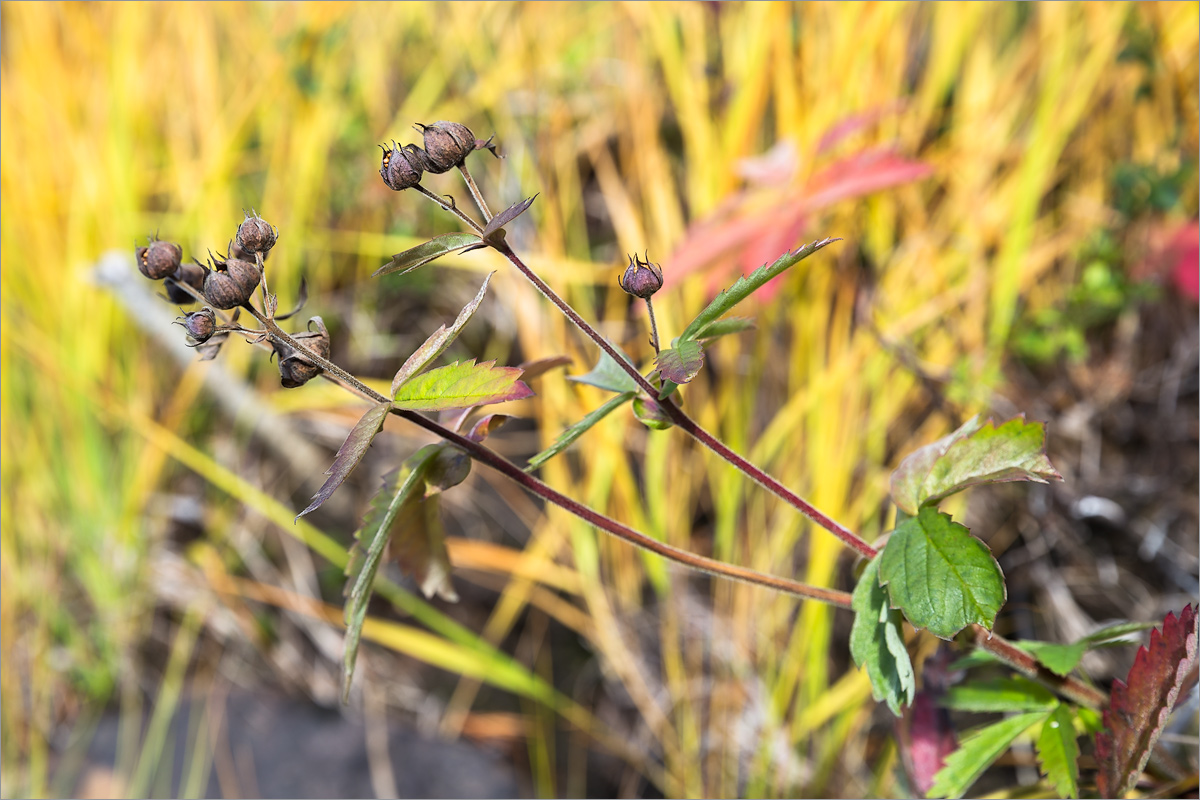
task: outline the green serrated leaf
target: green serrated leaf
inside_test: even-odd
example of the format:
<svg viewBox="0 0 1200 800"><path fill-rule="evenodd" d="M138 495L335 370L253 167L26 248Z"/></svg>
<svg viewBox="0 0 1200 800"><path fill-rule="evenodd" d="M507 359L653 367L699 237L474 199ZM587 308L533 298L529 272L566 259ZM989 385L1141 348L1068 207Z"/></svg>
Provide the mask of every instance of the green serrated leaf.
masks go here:
<svg viewBox="0 0 1200 800"><path fill-rule="evenodd" d="M1039 684L1022 677L1014 677L980 681L974 681L949 688L943 697L942 705L955 710L979 712L993 712L1051 710L1059 704L1054 694Z"/></svg>
<svg viewBox="0 0 1200 800"><path fill-rule="evenodd" d="M1014 740L1034 726L1042 723L1051 715L1052 711L1036 711L1013 716L987 726L965 737L960 747L946 759L946 765L935 776L934 783L926 797L960 798L993 762L1009 748Z"/></svg>
<svg viewBox="0 0 1200 800"><path fill-rule="evenodd" d="M1063 644L1034 641L1017 642L1017 646L1033 655L1041 663L1056 675L1065 676L1075 669L1088 648L1088 644L1085 640L1069 644Z"/></svg>
<svg viewBox="0 0 1200 800"><path fill-rule="evenodd" d="M332 465L327 472L328 478L314 495L309 505L297 515L296 519L305 516L323 504L344 481L362 459L373 440L381 429L391 407L390 403L385 402L376 405L369 409L351 431L339 449Z"/></svg>
<svg viewBox="0 0 1200 800"><path fill-rule="evenodd" d="M748 276L742 276L729 288L723 291L692 321L678 338L680 342L697 340L704 329L714 323L736 305L772 279L819 250L840 239L828 238L804 246L796 250L784 254L771 265L758 268Z"/></svg>
<svg viewBox="0 0 1200 800"><path fill-rule="evenodd" d="M867 670L875 700L885 702L896 716L901 716L901 707L912 703L915 690L915 674L902 634L902 616L889 607L886 593L878 582L879 557L875 557L867 566L854 591L852 605L855 615L850 640L850 651L856 665Z"/></svg>
<svg viewBox="0 0 1200 800"><path fill-rule="evenodd" d="M562 432L551 446L532 457L524 470L529 472L540 467L550 459L566 449L588 430L619 407L636 396L634 392L623 392L591 412L582 419Z"/></svg>
<svg viewBox="0 0 1200 800"><path fill-rule="evenodd" d="M992 420L981 425L975 416L951 435L918 450L906 458L892 475L891 494L896 505L910 514L915 514L922 505L930 504L971 486L997 482L1062 480L1045 455L1045 429L1043 423L1029 423L1019 416L996 427Z"/></svg>
<svg viewBox="0 0 1200 800"><path fill-rule="evenodd" d="M394 377L391 388L391 394L395 396L399 388L444 352L457 337L479 307L485 295L493 273L492 271L485 279L475 298L462 308L456 319L448 329L444 324L422 344L406 361Z"/></svg>
<svg viewBox="0 0 1200 800"><path fill-rule="evenodd" d="M376 277L400 271L406 274L447 254L474 245L479 245L483 242L480 237L473 234L459 233L449 233L438 236L431 240L394 256L390 262L377 270L371 277Z"/></svg>
<svg viewBox="0 0 1200 800"><path fill-rule="evenodd" d="M756 327L754 320L744 317L729 317L712 322L697 333L695 340L705 342L721 337L742 332Z"/></svg>
<svg viewBox="0 0 1200 800"><path fill-rule="evenodd" d="M593 369L588 373L578 376L568 376L568 380L586 384L617 393L636 392L639 387L632 377L615 362L605 351L601 350L598 361ZM612 346L628 364L633 365L633 360L619 348Z"/></svg>
<svg viewBox="0 0 1200 800"><path fill-rule="evenodd" d="M375 577L387 543L392 524L406 500L424 487L423 475L428 464L438 450L438 445L427 445L416 452L388 480L372 502L371 506L355 536L356 540L347 569L347 600L344 611L346 628L343 663L343 703L347 700L354 672L361 635Z"/></svg>
<svg viewBox="0 0 1200 800"><path fill-rule="evenodd" d="M1078 764L1079 752L1072 712L1066 705L1058 704L1051 715L1043 724L1036 746L1040 772L1050 781L1059 797L1076 799L1079 795L1079 784Z"/></svg>
<svg viewBox="0 0 1200 800"><path fill-rule="evenodd" d="M659 373L665 382L669 381L676 384L685 384L691 381L703 366L704 360L704 353L702 345L696 341L681 341L676 348L669 348L661 350L656 358L656 363Z"/></svg>
<svg viewBox="0 0 1200 800"><path fill-rule="evenodd" d="M519 379L522 373L519 368L494 366L494 361L478 364L472 361L458 362L431 370L412 379L400 386L393 400L393 407L412 410L442 410L522 399L532 396L532 391Z"/></svg>
<svg viewBox="0 0 1200 800"><path fill-rule="evenodd" d="M1000 567L984 543L972 536L966 528L934 508L925 506L913 517L898 526L882 552L879 570L881 583L886 586L892 607L900 608L913 627L926 629L940 638L949 639L968 624L977 623L989 629L1006 598L1006 589Z"/></svg>

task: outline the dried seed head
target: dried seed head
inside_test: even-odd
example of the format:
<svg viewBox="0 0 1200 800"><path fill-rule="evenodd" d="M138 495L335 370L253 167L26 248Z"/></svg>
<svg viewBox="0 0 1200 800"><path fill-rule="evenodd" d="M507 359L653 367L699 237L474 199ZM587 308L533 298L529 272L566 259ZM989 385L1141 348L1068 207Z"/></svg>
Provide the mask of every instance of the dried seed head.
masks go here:
<svg viewBox="0 0 1200 800"><path fill-rule="evenodd" d="M183 263L164 283L168 299L172 302L181 305L189 305L196 302L196 298L180 287L185 284L198 292L203 292L205 276L205 267L196 260L190 263Z"/></svg>
<svg viewBox="0 0 1200 800"><path fill-rule="evenodd" d="M284 388L296 388L321 374L323 370L305 358L291 347L275 345L275 349L280 358L279 367L281 378L281 383ZM315 316L310 319L308 324L309 332L305 333L293 334L293 338L307 350L325 359L330 357L330 337L321 317Z"/></svg>
<svg viewBox="0 0 1200 800"><path fill-rule="evenodd" d="M629 265L619 280L621 288L629 294L644 299L649 298L663 286L663 274L661 268L656 264L641 260L635 256L631 256Z"/></svg>
<svg viewBox="0 0 1200 800"><path fill-rule="evenodd" d="M182 256L182 248L177 244L159 240L152 236L147 247L137 247L135 251L139 269L145 277L155 280L162 280L172 275L180 267Z"/></svg>
<svg viewBox="0 0 1200 800"><path fill-rule="evenodd" d="M195 347L208 341L216 331L217 326L214 311L208 307L203 307L201 310L187 313L184 317L179 318L175 322L183 327L187 333L187 346Z"/></svg>
<svg viewBox="0 0 1200 800"><path fill-rule="evenodd" d="M211 268L205 277L203 293L208 302L219 309L229 309L237 307L247 302L261 281L261 273L255 263L234 258L223 260L214 257L210 261Z"/></svg>
<svg viewBox="0 0 1200 800"><path fill-rule="evenodd" d="M476 149L476 139L471 130L461 123L440 121L430 125L419 124L415 126L423 135L423 141L429 164L426 168L430 173L439 174L463 164L467 156Z"/></svg>
<svg viewBox="0 0 1200 800"><path fill-rule="evenodd" d="M241 250L248 253L259 253L266 254L274 245L278 237L278 231L252 211L238 227L235 242Z"/></svg>
<svg viewBox="0 0 1200 800"><path fill-rule="evenodd" d="M380 172L386 185L393 190L400 191L417 185L420 181L423 172L429 169L430 164L426 153L414 144L400 147L393 141L390 149L382 145L383 153Z"/></svg>

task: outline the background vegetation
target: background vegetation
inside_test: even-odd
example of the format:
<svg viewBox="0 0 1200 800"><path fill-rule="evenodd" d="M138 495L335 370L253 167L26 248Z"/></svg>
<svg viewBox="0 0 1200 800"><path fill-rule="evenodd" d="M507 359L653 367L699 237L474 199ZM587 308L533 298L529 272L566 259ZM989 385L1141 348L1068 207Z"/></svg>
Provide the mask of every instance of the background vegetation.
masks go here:
<svg viewBox="0 0 1200 800"><path fill-rule="evenodd" d="M457 352L512 363L565 353L583 373L596 354L490 252L446 260L406 278L368 279L392 254L455 226L431 204L388 190L377 175L380 141L419 141L410 124L455 119L497 139L506 161L479 155L472 168L494 208L542 192L509 240L608 335L645 356L644 317L614 285L626 251L664 262L669 284L655 300L663 333L678 332L712 287L802 241L833 234L845 240L801 265L759 309L760 331L722 341L685 397L693 416L832 516L871 539L888 529L887 476L901 456L979 410L1014 413L1004 366L1012 349L1036 367L1086 363L1089 332L1142 298L1128 286L1171 273L1132 274L1167 235L1196 218L1198 4L1117 4L4 4L0 9L3 502L0 508L0 690L4 796L72 793L71 758L104 707L152 727L122 724L113 792L162 792L160 733L183 695L265 684L336 701L342 554L375 479L423 440L390 421L358 497L291 524L361 406L328 384L284 392L264 354L234 342L214 365L176 361L161 332L140 327L140 312L94 278L99 257L156 231L183 244L186 257L221 250L250 206L283 231L268 266L285 307L303 274L333 337L335 361L385 384L410 350L473 295L483 273L498 268L491 295ZM846 666L847 613L668 569L479 471L448 507L462 604L425 603L401 580L375 610L356 705L507 748L537 794L882 795L903 791L865 676ZM551 484L671 543L816 584L851 586L851 563L837 543L679 435L649 432L619 413L544 472ZM602 400L600 393L548 374L513 412L532 419L493 441L514 458L534 453ZM203 786L220 720L200 714L186 746L188 792Z"/></svg>

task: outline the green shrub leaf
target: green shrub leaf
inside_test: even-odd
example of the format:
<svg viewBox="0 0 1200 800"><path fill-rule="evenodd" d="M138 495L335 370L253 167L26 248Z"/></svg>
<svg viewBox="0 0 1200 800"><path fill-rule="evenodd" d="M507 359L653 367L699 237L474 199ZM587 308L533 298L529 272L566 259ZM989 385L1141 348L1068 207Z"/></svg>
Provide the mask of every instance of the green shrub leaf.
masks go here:
<svg viewBox="0 0 1200 800"><path fill-rule="evenodd" d="M430 461L439 449L439 445L428 445L406 460L399 469L385 478L384 486L374 498L361 526L355 535L356 541L347 566L346 603L344 610L346 629L343 663L343 703L347 700L354 672L361 633L374 581L392 526L404 504L412 497L424 494L424 474Z"/></svg>
<svg viewBox="0 0 1200 800"><path fill-rule="evenodd" d="M1079 752L1076 733L1071 710L1063 704L1058 704L1054 711L1044 723L1036 744L1039 769L1054 787L1059 797L1066 798L1079 798L1079 784L1078 764Z"/></svg>
<svg viewBox="0 0 1200 800"><path fill-rule="evenodd" d="M377 270L371 277L376 277L396 272L406 274L447 254L465 248L482 244L481 238L473 234L461 233L449 233L438 236L433 239L415 247L393 256L390 262Z"/></svg>
<svg viewBox="0 0 1200 800"><path fill-rule="evenodd" d="M440 367L413 378L399 387L392 403L394 407L413 410L442 410L522 399L532 396L532 392L520 379L522 372L518 367L494 367L494 361L477 364L473 360Z"/></svg>
<svg viewBox="0 0 1200 800"><path fill-rule="evenodd" d="M1050 717L1052 711L1036 711L1013 716L987 726L965 737L962 741L961 747L947 758L945 767L938 772L927 797L961 798L983 772L1001 755L1005 752L1016 738Z"/></svg>
<svg viewBox="0 0 1200 800"><path fill-rule="evenodd" d="M417 374L446 350L457 337L480 305L486 293L493 272L486 277L475 298L462 308L456 319L448 329L444 324L422 344L406 361L394 377L391 388L391 395L395 396L400 386Z"/></svg>
<svg viewBox="0 0 1200 800"><path fill-rule="evenodd" d="M940 638L949 639L969 624L978 623L990 629L999 610L1006 598L1006 590L1000 568L988 548L965 528L934 508L926 506L915 516L903 521L896 529L880 556L880 582L886 586L891 605L900 609L914 627L926 629Z"/></svg>
<svg viewBox="0 0 1200 800"><path fill-rule="evenodd" d="M1062 479L1045 455L1045 429L1043 423L1027 423L1023 417L1017 417L997 427L991 420L982 425L975 416L953 433L910 454L892 474L891 495L897 506L912 516L921 507L972 486L988 483L1019 481L1047 482Z"/></svg>
<svg viewBox="0 0 1200 800"><path fill-rule="evenodd" d="M1017 642L1017 646L1033 655L1041 663L1058 676L1067 676L1079 663L1089 646L1088 642L1082 640L1069 644L1064 644L1034 641Z"/></svg>
<svg viewBox="0 0 1200 800"><path fill-rule="evenodd" d="M550 459L566 449L588 430L616 409L636 396L635 392L630 391L617 395L601 406L594 410L562 432L551 446L532 457L525 468L526 472L539 468Z"/></svg>
<svg viewBox="0 0 1200 800"><path fill-rule="evenodd" d="M1057 706L1058 701L1053 693L1039 684L1022 677L1015 677L981 681L974 681L949 688L943 699L943 705L952 709L976 712L995 712L1049 710Z"/></svg>
<svg viewBox="0 0 1200 800"><path fill-rule="evenodd" d="M578 376L568 376L568 380L586 384L617 393L632 392L638 391L638 385L630 375L618 365L616 361L605 351L601 350L598 361L593 369L588 373ZM614 348L627 363L633 365L633 359L613 344Z"/></svg>
<svg viewBox="0 0 1200 800"><path fill-rule="evenodd" d="M729 288L721 292L687 327L679 337L679 342L692 341L700 338L705 328L711 325L736 305L772 279L819 250L840 239L834 238L827 238L806 245L796 250L785 253L771 265L764 265L747 276L742 276Z"/></svg>
<svg viewBox="0 0 1200 800"><path fill-rule="evenodd" d="M306 515L322 505L344 481L362 459L374 438L382 427L392 404L385 402L376 405L369 409L355 426L340 447L330 468L327 472L328 478L314 495L309 505L297 515L296 519Z"/></svg>
<svg viewBox="0 0 1200 800"><path fill-rule="evenodd" d="M900 716L902 705L911 705L915 690L915 673L903 638L900 613L889 607L886 593L878 581L879 556L867 565L855 589L852 600L855 617L850 637L850 652L856 665L867 670L875 700L885 702L895 715Z"/></svg>

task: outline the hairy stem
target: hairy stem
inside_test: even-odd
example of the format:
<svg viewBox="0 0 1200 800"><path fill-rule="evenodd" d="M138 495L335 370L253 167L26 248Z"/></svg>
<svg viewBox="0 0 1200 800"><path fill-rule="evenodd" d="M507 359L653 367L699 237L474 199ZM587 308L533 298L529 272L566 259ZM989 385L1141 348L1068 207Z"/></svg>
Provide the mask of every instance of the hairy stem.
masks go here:
<svg viewBox="0 0 1200 800"><path fill-rule="evenodd" d="M660 343L653 306L650 297L645 297L645 303L648 311L651 329L651 343L657 355L660 351Z"/></svg>
<svg viewBox="0 0 1200 800"><path fill-rule="evenodd" d="M689 417L681 408L672 403L662 403L661 407L673 423L760 485L772 492L865 557L873 558L878 551L838 522L828 517L768 474L735 452ZM651 399L657 398L659 391L602 336L518 257L504 241L488 243L503 255L551 302L620 366Z"/></svg>
<svg viewBox="0 0 1200 800"><path fill-rule="evenodd" d="M464 161L458 168L464 179L470 193L479 210L484 217L485 222L490 222L493 216L487 204L485 199L479 190L473 178L469 172Z"/></svg>

